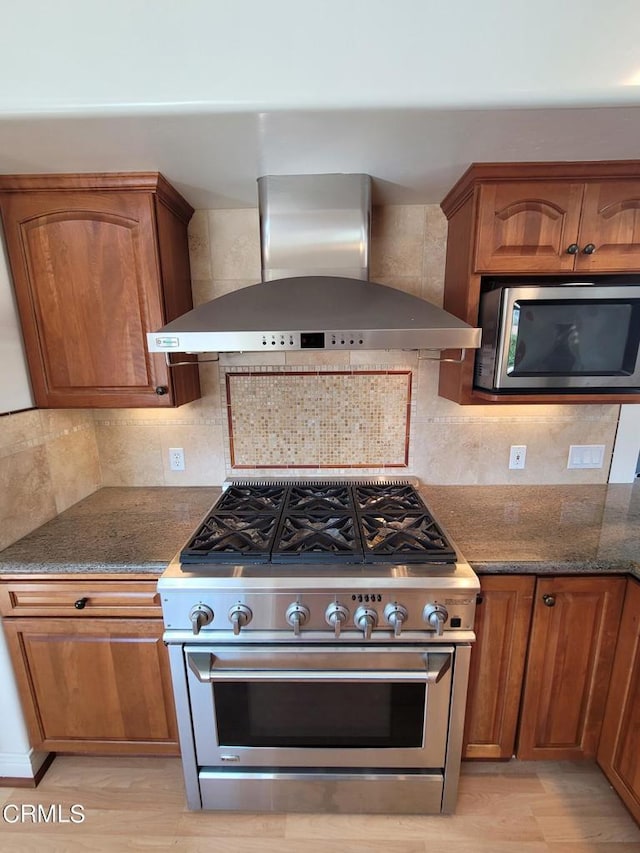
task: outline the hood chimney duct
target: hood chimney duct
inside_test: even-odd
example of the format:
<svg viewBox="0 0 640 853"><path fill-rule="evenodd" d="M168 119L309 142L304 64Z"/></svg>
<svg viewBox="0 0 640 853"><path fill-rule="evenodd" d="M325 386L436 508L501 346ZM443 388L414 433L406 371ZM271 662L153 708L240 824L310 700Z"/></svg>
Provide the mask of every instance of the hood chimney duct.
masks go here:
<svg viewBox="0 0 640 853"><path fill-rule="evenodd" d="M262 281L305 276L333 276L365 280L369 278L369 254L371 219L371 177L365 174L326 174L322 175L299 175L265 176L258 179L262 268Z"/></svg>

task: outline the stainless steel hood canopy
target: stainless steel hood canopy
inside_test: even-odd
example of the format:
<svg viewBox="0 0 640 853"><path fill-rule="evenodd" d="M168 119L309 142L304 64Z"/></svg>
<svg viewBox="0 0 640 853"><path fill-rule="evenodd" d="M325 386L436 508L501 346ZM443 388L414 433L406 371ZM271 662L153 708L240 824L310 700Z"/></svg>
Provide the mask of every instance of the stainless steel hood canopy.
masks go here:
<svg viewBox="0 0 640 853"><path fill-rule="evenodd" d="M399 290L368 281L370 217L370 177L366 175L321 175L313 176L270 176L259 179L263 283L240 289L198 307L147 336L150 352L186 353L248 351L359 349L450 349L477 348L480 344L480 332L437 306Z"/></svg>

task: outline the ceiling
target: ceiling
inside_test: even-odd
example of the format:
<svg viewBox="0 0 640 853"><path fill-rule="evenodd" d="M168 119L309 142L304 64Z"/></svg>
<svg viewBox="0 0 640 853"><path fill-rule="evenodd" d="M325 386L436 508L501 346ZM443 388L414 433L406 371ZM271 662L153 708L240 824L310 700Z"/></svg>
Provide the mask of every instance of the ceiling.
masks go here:
<svg viewBox="0 0 640 853"><path fill-rule="evenodd" d="M83 116L16 118L0 120L0 173L160 170L196 208L257 207L256 178L264 174L306 174L336 172L365 172L374 178L374 204L438 203L471 162L623 159L640 157L640 106L588 108L492 109L457 110L404 109L288 111L120 116Z"/></svg>
<svg viewBox="0 0 640 853"><path fill-rule="evenodd" d="M110 4L89 4L84 0L35 1L13 5L0 30L0 173L160 170L197 209L257 206L256 178L265 174L364 172L374 177L374 203L438 203L471 162L620 159L640 157L640 61L637 50L640 13L636 0L604 4L599 0L525 0L443 3L432 0L297 0L182 0L110 0Z"/></svg>

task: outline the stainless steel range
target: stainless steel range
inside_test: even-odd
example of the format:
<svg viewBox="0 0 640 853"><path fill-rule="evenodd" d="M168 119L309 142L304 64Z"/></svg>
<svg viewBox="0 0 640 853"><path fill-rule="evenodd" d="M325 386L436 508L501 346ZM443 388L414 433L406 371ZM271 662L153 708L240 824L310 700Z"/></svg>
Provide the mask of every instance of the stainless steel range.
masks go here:
<svg viewBox="0 0 640 853"><path fill-rule="evenodd" d="M453 812L456 801L469 664L478 580L425 505L413 482L405 481L260 481L233 481L159 581L171 665L188 804L191 809L427 813Z"/></svg>

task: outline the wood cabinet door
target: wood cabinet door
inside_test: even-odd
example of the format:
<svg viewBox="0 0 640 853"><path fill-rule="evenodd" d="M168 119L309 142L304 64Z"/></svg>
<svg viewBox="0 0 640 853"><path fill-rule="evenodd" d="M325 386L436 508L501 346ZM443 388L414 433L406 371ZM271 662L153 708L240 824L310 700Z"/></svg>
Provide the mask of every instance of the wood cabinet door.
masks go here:
<svg viewBox="0 0 640 853"><path fill-rule="evenodd" d="M178 754L176 722L167 652L162 640L163 625L161 619L97 619L93 620L26 618L4 620L4 625L32 745L37 748L58 752L171 755Z"/></svg>
<svg viewBox="0 0 640 853"><path fill-rule="evenodd" d="M38 407L172 406L171 380L163 355L147 353L145 333L163 325L164 320L153 195L147 192L72 191L7 193L2 199L3 219L35 399Z"/></svg>
<svg viewBox="0 0 640 853"><path fill-rule="evenodd" d="M595 756L600 735L624 595L626 580L620 577L589 577L539 578L536 587L518 740L517 755L518 759L579 759Z"/></svg>
<svg viewBox="0 0 640 853"><path fill-rule="evenodd" d="M594 272L632 272L640 268L640 180L608 181L588 183L585 190L579 239L580 251L576 258L576 271ZM585 254L585 247L594 246L594 252Z"/></svg>
<svg viewBox="0 0 640 853"><path fill-rule="evenodd" d="M481 576L481 590L476 611L476 641L472 649L463 746L463 759L507 759L512 757L514 750L535 582L535 576L504 576Z"/></svg>
<svg viewBox="0 0 640 853"><path fill-rule="evenodd" d="M640 823L640 584L629 579L616 651L597 760L609 780L636 819Z"/></svg>
<svg viewBox="0 0 640 853"><path fill-rule="evenodd" d="M580 182L546 181L511 181L481 184L478 198L474 271L482 273L516 272L529 273L552 272L572 272L576 255L568 252L569 247L577 242L584 184Z"/></svg>

